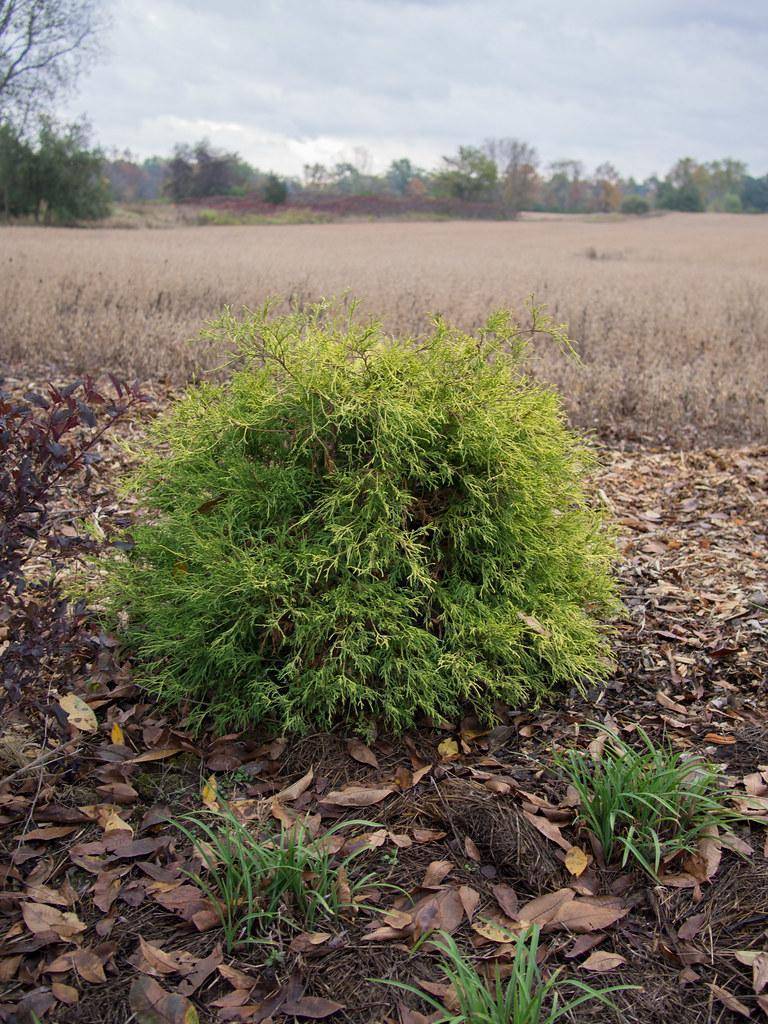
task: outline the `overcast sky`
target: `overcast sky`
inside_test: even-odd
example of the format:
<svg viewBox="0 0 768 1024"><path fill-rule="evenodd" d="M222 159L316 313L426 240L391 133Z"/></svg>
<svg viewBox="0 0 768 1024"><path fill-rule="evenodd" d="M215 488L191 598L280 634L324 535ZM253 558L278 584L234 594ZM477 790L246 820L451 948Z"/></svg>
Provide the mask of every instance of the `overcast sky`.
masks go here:
<svg viewBox="0 0 768 1024"><path fill-rule="evenodd" d="M205 136L265 169L295 175L310 161L334 162L361 146L370 150L375 171L383 169L391 159L406 155L422 166L431 166L461 143L478 143L490 136L516 136L534 144L545 162L562 157L581 159L589 168L610 159L624 175L665 171L679 155L707 159L729 155L746 160L755 174L768 172L768 0L461 0L114 0L108 56L83 82L64 114L88 114L101 145L132 149L137 155L168 154L176 141L193 141Z"/></svg>

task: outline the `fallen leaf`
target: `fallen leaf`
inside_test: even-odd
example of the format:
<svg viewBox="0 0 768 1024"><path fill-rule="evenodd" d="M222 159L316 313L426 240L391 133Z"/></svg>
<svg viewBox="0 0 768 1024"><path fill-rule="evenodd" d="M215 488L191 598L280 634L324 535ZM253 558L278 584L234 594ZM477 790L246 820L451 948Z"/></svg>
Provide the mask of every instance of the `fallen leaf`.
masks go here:
<svg viewBox="0 0 768 1024"><path fill-rule="evenodd" d="M344 1009L344 1005L330 1000L314 997L303 997L299 999L283 1003L280 1007L281 1014L291 1015L304 1019L324 1019Z"/></svg>
<svg viewBox="0 0 768 1024"><path fill-rule="evenodd" d="M65 713L69 724L83 732L97 732L98 725L95 713L85 701L74 693L68 693L59 700L59 705Z"/></svg>
<svg viewBox="0 0 768 1024"><path fill-rule="evenodd" d="M118 722L114 722L111 728L110 736L112 744L117 745L124 745L125 741L124 731Z"/></svg>
<svg viewBox="0 0 768 1024"><path fill-rule="evenodd" d="M460 900L467 919L471 922L478 907L480 902L480 894L474 889L465 885L461 885L458 891Z"/></svg>
<svg viewBox="0 0 768 1024"><path fill-rule="evenodd" d="M291 952L298 953L305 953L312 949L320 947L332 937L331 933L325 932L305 932L297 935L292 939L289 948Z"/></svg>
<svg viewBox="0 0 768 1024"><path fill-rule="evenodd" d="M577 898L570 901L564 901L557 909L551 921L578 933L603 930L622 918L628 913L628 908L613 902L601 902L596 899L588 898Z"/></svg>
<svg viewBox="0 0 768 1024"><path fill-rule="evenodd" d="M576 938L570 948L565 954L565 958L570 959L580 956L589 951L602 942L606 938L606 933L595 933L591 934L587 933Z"/></svg>
<svg viewBox="0 0 768 1024"><path fill-rule="evenodd" d="M686 919L678 930L678 938L685 941L691 941L698 934L706 919L706 914L696 914Z"/></svg>
<svg viewBox="0 0 768 1024"><path fill-rule="evenodd" d="M68 1005L75 1005L79 1000L79 994L76 988L60 982L53 982L51 986L51 993L60 1001Z"/></svg>
<svg viewBox="0 0 768 1024"><path fill-rule="evenodd" d="M579 877L586 869L590 862L590 858L584 850L576 846L572 846L568 851L565 858L565 865L568 871L574 876Z"/></svg>
<svg viewBox="0 0 768 1024"><path fill-rule="evenodd" d="M213 811L219 811L218 794L218 787L216 775L211 774L206 781L201 790L201 800L204 806Z"/></svg>
<svg viewBox="0 0 768 1024"><path fill-rule="evenodd" d="M41 904L23 902L21 906L23 919L28 928L35 934L54 933L63 941L69 941L86 930L87 926L73 912L63 912L53 907Z"/></svg>
<svg viewBox="0 0 768 1024"><path fill-rule="evenodd" d="M564 888L551 893L545 894L530 901L522 906L517 913L516 918L527 927L533 924L544 925L549 923L557 914L561 907L570 903L576 896L571 888Z"/></svg>
<svg viewBox="0 0 768 1024"><path fill-rule="evenodd" d="M340 806L359 807L369 806L380 803L395 791L393 787L389 786L378 788L370 788L359 786L349 786L342 790L331 792L323 797L323 802Z"/></svg>
<svg viewBox="0 0 768 1024"><path fill-rule="evenodd" d="M199 1024L199 1018L196 1010L187 997L179 994L166 992L153 978L145 975L134 980L130 988L128 1000L130 1008L135 1016L137 1024Z"/></svg>
<svg viewBox="0 0 768 1024"><path fill-rule="evenodd" d="M508 885L502 883L493 886L492 891L499 906L504 913L511 918L514 918L517 913L518 907L518 898L514 889Z"/></svg>
<svg viewBox="0 0 768 1024"><path fill-rule="evenodd" d="M419 844L425 844L438 841L446 836L446 832L432 829L421 829L417 828L413 830L413 837L415 842Z"/></svg>
<svg viewBox="0 0 768 1024"><path fill-rule="evenodd" d="M351 738L346 745L347 751L351 757L360 763L366 764L374 768L379 768L379 764L374 752L358 738Z"/></svg>
<svg viewBox="0 0 768 1024"><path fill-rule="evenodd" d="M515 940L515 933L520 930L520 926L513 921L504 917L494 917L473 922L471 926L474 932L484 938L496 943L508 943Z"/></svg>
<svg viewBox="0 0 768 1024"><path fill-rule="evenodd" d="M478 847L474 841L468 836L466 836L464 842L464 850L467 856L476 863L481 863L482 859L482 856Z"/></svg>
<svg viewBox="0 0 768 1024"><path fill-rule="evenodd" d="M290 802L294 801L308 789L314 778L314 771L311 767L304 776L289 786L277 793L275 798L282 802Z"/></svg>
<svg viewBox="0 0 768 1024"><path fill-rule="evenodd" d="M749 1018L751 1015L750 1009L732 995L725 989L713 983L710 983L710 988L714 996L729 1009L745 1018Z"/></svg>
<svg viewBox="0 0 768 1024"><path fill-rule="evenodd" d="M433 889L438 887L446 876L453 870L454 866L451 861L443 860L438 861L433 861L428 865L423 879L421 884L421 888L426 889Z"/></svg>
<svg viewBox="0 0 768 1024"><path fill-rule="evenodd" d="M615 969L627 962L624 957L614 953L603 951L594 951L579 967L595 973L604 973Z"/></svg>
<svg viewBox="0 0 768 1024"><path fill-rule="evenodd" d="M441 760L452 760L459 756L459 747L458 743L455 739L447 738L439 743L437 749Z"/></svg>
<svg viewBox="0 0 768 1024"><path fill-rule="evenodd" d="M554 842L567 852L571 849L571 844L563 836L559 827L543 816L533 814L526 810L523 810L523 814L532 825L547 838Z"/></svg>

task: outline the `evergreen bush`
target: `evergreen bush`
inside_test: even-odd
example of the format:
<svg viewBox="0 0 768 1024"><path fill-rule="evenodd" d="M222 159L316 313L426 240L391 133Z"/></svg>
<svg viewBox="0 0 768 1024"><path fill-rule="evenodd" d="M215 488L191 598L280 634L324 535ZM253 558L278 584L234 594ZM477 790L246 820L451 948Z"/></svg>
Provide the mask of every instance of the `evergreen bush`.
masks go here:
<svg viewBox="0 0 768 1024"><path fill-rule="evenodd" d="M209 719L221 730L261 722L288 732L344 721L360 729L375 719L399 731L421 715L448 719L468 707L489 721L498 703L533 704L557 687L602 677L609 671L608 628L599 622L617 608L611 570L615 546L584 490L584 476L594 457L585 442L567 428L557 394L523 374L522 362L529 339L542 332L566 344L564 329L535 307L526 331L506 312L496 313L476 334L466 334L436 317L428 338L400 340L387 337L381 325L330 304L278 316L268 307L239 319L227 312L207 333L232 343L240 365L227 383L193 387L156 425L130 484L146 511L134 529L131 553L113 555L106 577L107 603L135 654L140 681L166 702L182 703L193 725Z"/></svg>

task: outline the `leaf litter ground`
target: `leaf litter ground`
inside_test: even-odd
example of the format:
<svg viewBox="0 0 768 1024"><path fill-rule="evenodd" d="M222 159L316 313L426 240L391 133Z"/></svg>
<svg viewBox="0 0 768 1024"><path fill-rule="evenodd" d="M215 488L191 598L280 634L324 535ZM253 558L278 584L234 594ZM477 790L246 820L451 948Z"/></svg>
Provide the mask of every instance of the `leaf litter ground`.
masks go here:
<svg viewBox="0 0 768 1024"><path fill-rule="evenodd" d="M528 920L543 927L543 966L592 982L640 986L615 996L620 1019L638 1024L768 1019L768 797L768 733L766 723L768 547L766 543L768 448L689 452L606 449L599 493L620 525L626 619L619 624L617 672L607 687L583 699L574 693L538 713L511 708L490 732L470 719L370 743L332 732L289 742L250 735L193 738L138 691L105 638L103 659L80 679L58 678L55 663L46 665L38 687L4 709L0 748L5 778L1 785L0 1020L158 1024L311 1020L418 1023L431 1020L424 1003L367 979L384 978L415 983L439 998L449 998L428 943L412 954L416 939L436 927L452 933L479 966L510 964L512 931ZM599 721L631 741L637 729L723 764L736 805L747 806L755 821L740 827L735 850L711 839L696 853L669 866L663 886L636 872L606 866L574 823L573 799L552 770L554 750L594 740L588 721ZM214 907L189 880L190 849L168 818L227 799L241 819L278 829L301 818L317 838L344 820L366 818L375 825L350 828L344 852L364 842L358 870L375 873L354 911L307 932L276 929L265 945L225 954ZM578 1021L608 1020L604 1006L579 1008ZM122 453L116 445L104 454L107 474L120 467ZM104 497L99 514L107 517L119 509Z"/></svg>

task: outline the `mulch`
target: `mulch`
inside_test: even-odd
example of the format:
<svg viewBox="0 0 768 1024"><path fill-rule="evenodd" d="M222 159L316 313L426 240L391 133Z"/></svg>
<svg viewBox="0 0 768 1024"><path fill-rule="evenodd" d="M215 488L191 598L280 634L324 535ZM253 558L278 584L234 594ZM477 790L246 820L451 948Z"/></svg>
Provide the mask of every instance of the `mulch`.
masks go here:
<svg viewBox="0 0 768 1024"><path fill-rule="evenodd" d="M433 1019L427 1005L374 979L402 980L443 993L435 950L417 938L434 927L448 929L482 969L508 971L512 948L487 922L536 919L542 921L542 967L595 984L634 986L614 994L616 1014L599 1004L583 1004L572 1019L655 1024L765 1019L768 1005L768 947L768 740L766 694L768 671L768 448L700 451L606 450L597 488L618 526L626 617L616 625L616 671L607 686L586 694L568 693L554 706L508 709L493 730L472 721L430 724L404 737L363 741L340 731L287 740L260 735L192 736L133 686L128 668L108 657L80 679L59 678L50 664L38 690L4 706L0 751L5 779L0 785L0 1021L138 1024L325 1019L353 1024L415 1024ZM739 827L740 850L721 847L669 867L668 885L605 863L574 823L572 802L552 766L555 750L592 741L597 721L631 741L640 726L653 737L720 763L736 800L752 797L756 820ZM225 800L256 827L274 831L300 817L318 837L340 821L365 818L375 824L349 828L350 844L362 835L370 848L355 861L356 870L377 875L360 906L309 934L280 923L262 944L226 953L211 905L189 881L190 849L169 818ZM557 893L577 914L566 919L547 903ZM568 853L576 847L589 863L576 874ZM105 453L107 475L120 466L118 448Z"/></svg>

